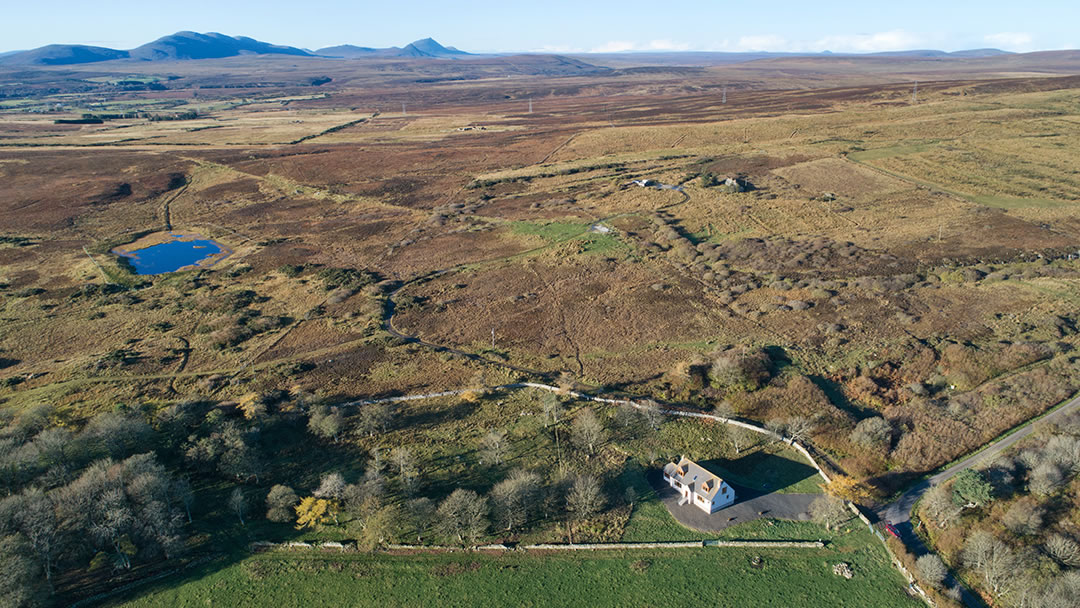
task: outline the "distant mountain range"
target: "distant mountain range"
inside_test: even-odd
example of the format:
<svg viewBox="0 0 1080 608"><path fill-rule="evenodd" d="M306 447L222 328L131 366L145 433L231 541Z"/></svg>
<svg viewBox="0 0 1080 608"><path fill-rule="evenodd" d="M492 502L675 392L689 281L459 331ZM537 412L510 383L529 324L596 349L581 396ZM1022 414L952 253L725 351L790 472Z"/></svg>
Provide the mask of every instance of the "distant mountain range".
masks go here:
<svg viewBox="0 0 1080 608"><path fill-rule="evenodd" d="M249 55L281 55L311 57L356 58L370 57L391 58L457 58L471 55L452 47L445 47L430 38L418 40L403 47L373 48L348 45L329 47L313 52L295 47L276 45L241 36L234 37L218 33L201 33L181 31L130 50L122 50L91 46L54 44L27 51L0 53L0 65L24 66L45 65L74 65L114 60L161 61L212 59Z"/></svg>
<svg viewBox="0 0 1080 608"><path fill-rule="evenodd" d="M404 47L375 48L350 45L342 45L322 48L315 51L316 55L328 57L345 58L390 57L416 57L449 58L468 56L472 54L450 47L445 47L431 38L426 38L409 44Z"/></svg>
<svg viewBox="0 0 1080 608"><path fill-rule="evenodd" d="M218 33L201 33L182 31L129 50L121 50L94 46L54 44L31 50L0 53L0 65L17 66L58 66L84 64L115 60L142 61L173 61L226 58L247 55L277 55L350 59L373 58L420 58L457 59L479 56L440 44L431 38L420 39L403 47L378 48L348 45L326 47L314 51L288 46L277 45L241 36L234 37ZM960 58L981 58L1012 54L998 49L977 49L953 52L930 50L915 50L862 54L832 53L782 53L760 52L741 53L721 52L662 52L585 55L599 57L633 57L641 59L650 56L662 56L668 61L679 58L705 59L714 63L737 63L759 59L790 57L845 57Z"/></svg>

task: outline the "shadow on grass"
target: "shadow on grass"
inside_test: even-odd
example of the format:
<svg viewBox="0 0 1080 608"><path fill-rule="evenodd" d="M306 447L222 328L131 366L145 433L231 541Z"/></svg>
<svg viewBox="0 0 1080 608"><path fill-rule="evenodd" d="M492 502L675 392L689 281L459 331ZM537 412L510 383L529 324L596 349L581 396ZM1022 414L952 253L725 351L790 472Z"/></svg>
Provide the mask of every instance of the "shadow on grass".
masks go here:
<svg viewBox="0 0 1080 608"><path fill-rule="evenodd" d="M817 471L809 465L762 449L759 449L734 460L722 459L707 460L699 463L706 469L731 482L749 490L764 493L780 491L797 485L806 480L817 477Z"/></svg>
<svg viewBox="0 0 1080 608"><path fill-rule="evenodd" d="M815 375L811 375L807 377L823 391L831 403L839 409L849 414L857 420L861 420L877 413L872 410L868 410L850 401L837 383L825 377Z"/></svg>

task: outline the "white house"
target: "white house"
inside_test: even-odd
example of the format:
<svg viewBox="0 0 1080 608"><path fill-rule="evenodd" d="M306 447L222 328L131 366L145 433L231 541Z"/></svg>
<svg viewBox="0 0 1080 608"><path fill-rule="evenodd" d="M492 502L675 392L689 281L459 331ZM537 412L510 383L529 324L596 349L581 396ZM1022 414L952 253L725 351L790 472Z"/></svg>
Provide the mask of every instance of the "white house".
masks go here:
<svg viewBox="0 0 1080 608"><path fill-rule="evenodd" d="M707 513L713 513L733 503L735 499L735 494L732 488L720 478L683 456L678 463L668 463L663 470L663 479L682 496L679 506L690 502Z"/></svg>

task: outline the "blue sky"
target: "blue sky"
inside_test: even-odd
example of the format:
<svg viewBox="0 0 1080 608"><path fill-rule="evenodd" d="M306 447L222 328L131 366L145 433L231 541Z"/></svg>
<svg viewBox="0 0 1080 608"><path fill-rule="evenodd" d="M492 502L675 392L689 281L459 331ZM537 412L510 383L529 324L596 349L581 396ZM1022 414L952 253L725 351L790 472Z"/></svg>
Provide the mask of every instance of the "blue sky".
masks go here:
<svg viewBox="0 0 1080 608"><path fill-rule="evenodd" d="M164 3L127 0L70 0L28 1L7 0L0 16L0 51L31 48L54 42L129 48L178 30L215 31L232 35L246 35L271 42L310 48L346 43L370 46L398 46L426 36L468 51L540 51L563 52L668 50L869 52L919 48L950 50L986 47L1023 51L1080 48L1080 0L908 0L880 3L869 0L666 1L464 0L353 1L333 0L187 0Z"/></svg>

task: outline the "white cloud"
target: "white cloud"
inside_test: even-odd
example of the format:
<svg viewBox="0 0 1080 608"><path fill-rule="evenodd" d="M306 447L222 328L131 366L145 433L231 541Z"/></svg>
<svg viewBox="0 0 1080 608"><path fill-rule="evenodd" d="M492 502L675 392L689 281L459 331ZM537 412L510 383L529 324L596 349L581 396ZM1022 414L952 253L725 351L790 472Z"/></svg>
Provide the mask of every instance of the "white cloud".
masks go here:
<svg viewBox="0 0 1080 608"><path fill-rule="evenodd" d="M602 45L592 48L587 52L596 53L611 53L653 51L683 51L692 50L689 44L675 42L668 39L657 39L642 43L641 42L619 41L610 41Z"/></svg>
<svg viewBox="0 0 1080 608"><path fill-rule="evenodd" d="M843 34L827 36L814 40L790 40L782 36L769 34L743 36L733 43L727 39L714 45L715 49L724 51L765 52L813 52L830 51L842 53L865 53L932 48L944 41L918 35L902 30L894 30L882 32L863 34Z"/></svg>
<svg viewBox="0 0 1080 608"><path fill-rule="evenodd" d="M791 43L784 38L776 35L753 35L751 36L743 36L738 39L732 50L739 51L768 51L779 52L791 50ZM727 47L726 40L724 46Z"/></svg>
<svg viewBox="0 0 1080 608"><path fill-rule="evenodd" d="M557 46L546 46L530 49L526 52L532 53L555 54L569 54L584 53L588 52L586 49L578 47L564 46L555 45ZM503 51L491 51L494 52L505 52Z"/></svg>
<svg viewBox="0 0 1080 608"><path fill-rule="evenodd" d="M1000 47L1005 50L1031 50L1033 39L1030 34L1022 32L1002 32L985 36L984 41L993 46Z"/></svg>
<svg viewBox="0 0 1080 608"><path fill-rule="evenodd" d="M636 49L636 44L628 41L610 41L597 47L592 48L589 52L596 53L615 53L631 51Z"/></svg>
<svg viewBox="0 0 1080 608"><path fill-rule="evenodd" d="M691 45L683 43L678 43L667 39L651 40L644 50L663 51L684 51L691 50Z"/></svg>
<svg viewBox="0 0 1080 608"><path fill-rule="evenodd" d="M868 53L918 49L925 46L925 40L918 36L901 30L891 31L868 34L857 34L828 36L817 41L813 45L816 49L843 52Z"/></svg>

